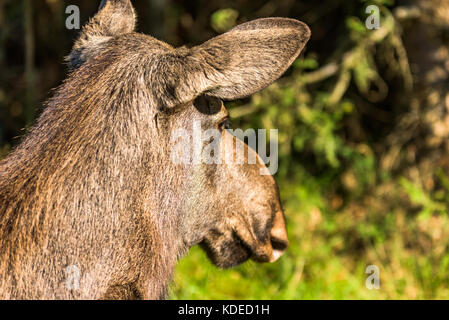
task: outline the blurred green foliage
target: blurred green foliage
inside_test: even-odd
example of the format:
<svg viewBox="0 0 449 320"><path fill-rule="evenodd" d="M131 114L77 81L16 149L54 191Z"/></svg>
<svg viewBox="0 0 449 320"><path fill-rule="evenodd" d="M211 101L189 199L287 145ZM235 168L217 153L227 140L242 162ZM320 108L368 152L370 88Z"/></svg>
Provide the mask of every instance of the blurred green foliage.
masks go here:
<svg viewBox="0 0 449 320"><path fill-rule="evenodd" d="M230 29L235 25L239 14L236 10L228 8L226 9L222 9L215 12L211 17L211 25L214 30L221 33L226 31Z"/></svg>

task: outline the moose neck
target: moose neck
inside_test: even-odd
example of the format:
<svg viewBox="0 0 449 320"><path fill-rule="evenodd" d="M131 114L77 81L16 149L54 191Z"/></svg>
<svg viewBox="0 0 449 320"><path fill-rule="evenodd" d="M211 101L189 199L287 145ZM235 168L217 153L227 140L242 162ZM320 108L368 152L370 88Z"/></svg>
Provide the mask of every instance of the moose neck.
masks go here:
<svg viewBox="0 0 449 320"><path fill-rule="evenodd" d="M132 70L103 59L83 66L73 72L50 100L35 126L11 155L0 163L0 275L8 268L7 261L17 270L26 270L28 265L33 265L32 269L43 270L47 265L56 268L55 282L65 283L59 279L62 270L69 265L76 265L90 276L80 280L90 289L83 291L89 297L101 295L110 285L131 283L139 287L140 292L151 292L144 297L157 297L163 295L182 246L176 236L177 220L176 212L161 212L160 199L155 191L160 183L154 175L162 166L150 150L157 150L157 137L151 136L155 134L150 98L143 95L137 86L143 85L140 74L128 75L125 70ZM12 274L13 278L27 282L45 281L37 276L43 272L31 274ZM117 72L122 72L123 83L111 83L110 79L117 78ZM29 288L25 292L30 297L34 294L42 296L42 292L34 292ZM59 295L77 295L60 289ZM115 73L115 77L110 77L111 72Z"/></svg>

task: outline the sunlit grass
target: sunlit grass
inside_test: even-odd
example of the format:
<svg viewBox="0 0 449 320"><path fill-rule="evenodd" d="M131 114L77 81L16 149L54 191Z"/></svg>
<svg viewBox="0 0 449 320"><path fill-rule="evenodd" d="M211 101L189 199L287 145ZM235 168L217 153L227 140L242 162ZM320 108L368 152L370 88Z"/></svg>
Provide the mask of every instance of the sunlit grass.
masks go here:
<svg viewBox="0 0 449 320"><path fill-rule="evenodd" d="M309 201L302 197L303 202L299 207L296 201L286 201L286 211L291 244L287 253L275 264L260 264L248 262L241 266L228 270L221 270L212 265L202 250L196 247L191 250L188 256L181 260L178 266L171 292L171 299L445 299L449 298L449 282L447 272L449 265L449 255L447 251L448 218L441 216L422 220L398 210L391 212L369 214L368 209L363 217L354 217L354 213L350 209L334 212L319 209L316 204L321 201L310 194ZM378 266L380 273L380 290L366 288L366 280L369 275L365 273L366 267L371 264Z"/></svg>

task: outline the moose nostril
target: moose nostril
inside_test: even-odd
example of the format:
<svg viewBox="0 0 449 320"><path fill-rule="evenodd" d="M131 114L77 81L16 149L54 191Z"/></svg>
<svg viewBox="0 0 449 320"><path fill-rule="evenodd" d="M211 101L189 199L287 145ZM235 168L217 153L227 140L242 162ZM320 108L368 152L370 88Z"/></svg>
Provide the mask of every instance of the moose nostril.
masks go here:
<svg viewBox="0 0 449 320"><path fill-rule="evenodd" d="M272 251L272 255L269 261L270 262L274 262L280 258L285 252L288 246L288 241L276 239L277 238L273 238L271 239Z"/></svg>
<svg viewBox="0 0 449 320"><path fill-rule="evenodd" d="M270 262L276 261L286 250L289 244L287 234L284 217L282 211L278 211L275 215L272 228L270 234L271 239L271 243L273 250L272 256Z"/></svg>
<svg viewBox="0 0 449 320"><path fill-rule="evenodd" d="M284 251L288 248L288 241L278 239L274 238L271 238L271 243L273 250Z"/></svg>

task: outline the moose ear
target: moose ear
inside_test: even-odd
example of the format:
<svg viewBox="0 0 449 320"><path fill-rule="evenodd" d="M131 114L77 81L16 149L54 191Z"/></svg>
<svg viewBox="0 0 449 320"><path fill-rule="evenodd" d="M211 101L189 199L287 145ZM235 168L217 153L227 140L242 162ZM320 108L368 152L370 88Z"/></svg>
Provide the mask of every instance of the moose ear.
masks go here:
<svg viewBox="0 0 449 320"><path fill-rule="evenodd" d="M69 56L66 59L70 67L77 68L91 57L99 53L103 43L114 37L124 34L133 32L135 28L136 17L135 12L130 0L102 0L99 7L99 11L82 29L80 36L76 41Z"/></svg>
<svg viewBox="0 0 449 320"><path fill-rule="evenodd" d="M169 108L190 101L202 93L224 99L230 100L246 97L266 87L281 76L297 57L310 37L311 33L307 25L297 20L286 18L262 18L239 25L227 32L191 49L182 47L166 53L161 59L159 74L157 96L161 98L160 105Z"/></svg>
<svg viewBox="0 0 449 320"><path fill-rule="evenodd" d="M297 20L286 18L262 18L239 25L227 32L210 40L199 46L192 49L194 55L204 62L204 69L209 79L213 79L213 86L207 90L207 94L224 99L235 99L248 96L268 86L282 75L298 56L310 37L311 33L307 25Z"/></svg>

